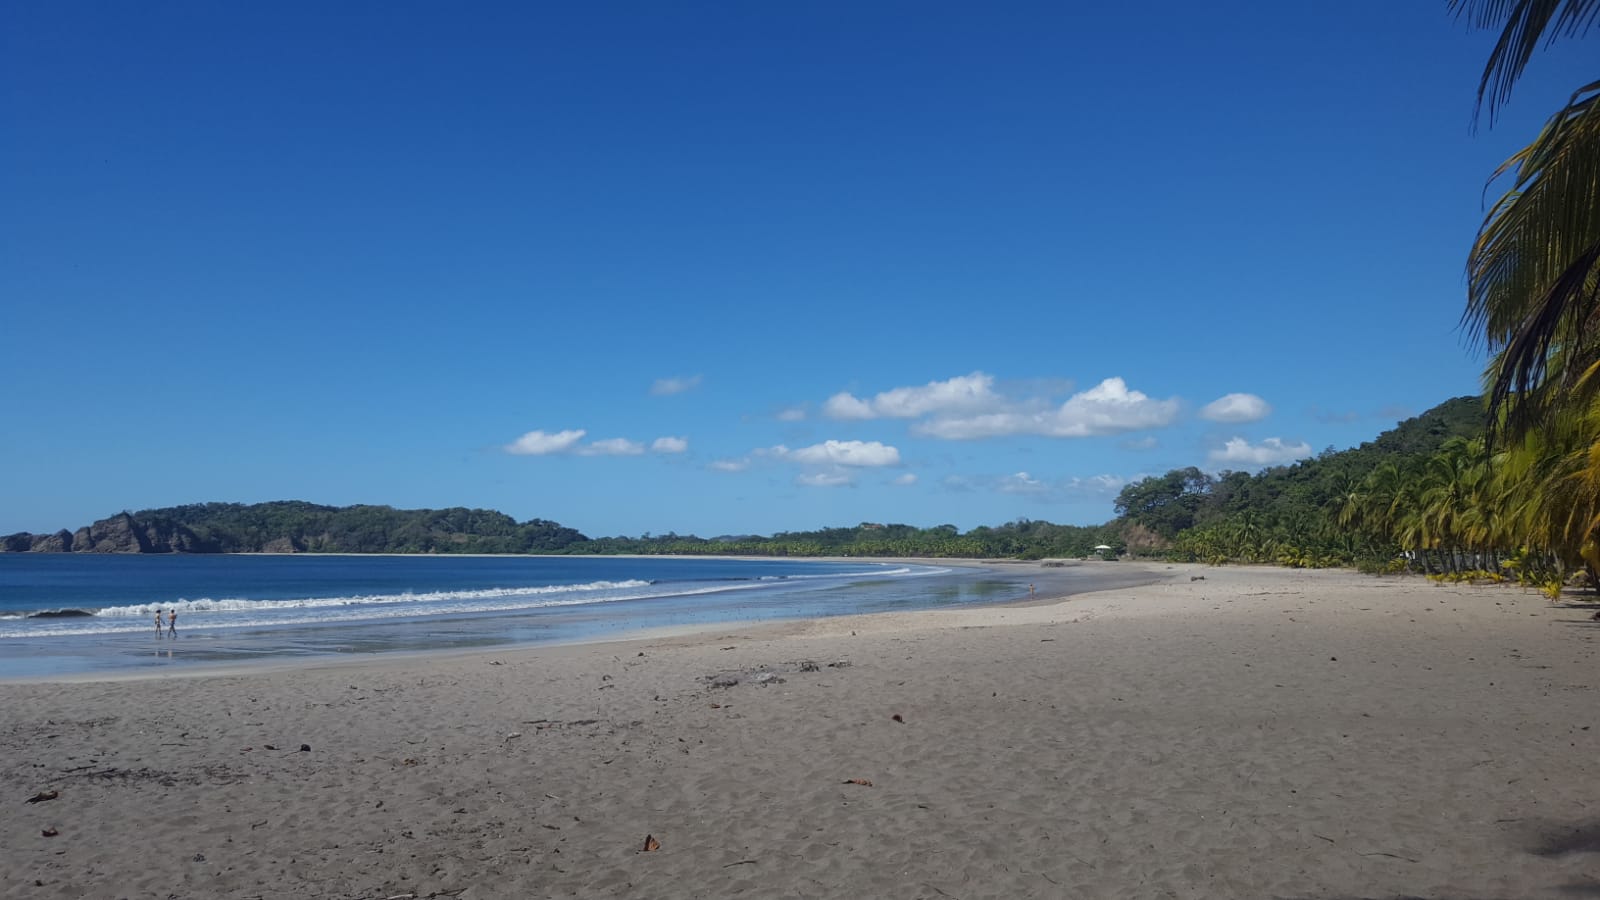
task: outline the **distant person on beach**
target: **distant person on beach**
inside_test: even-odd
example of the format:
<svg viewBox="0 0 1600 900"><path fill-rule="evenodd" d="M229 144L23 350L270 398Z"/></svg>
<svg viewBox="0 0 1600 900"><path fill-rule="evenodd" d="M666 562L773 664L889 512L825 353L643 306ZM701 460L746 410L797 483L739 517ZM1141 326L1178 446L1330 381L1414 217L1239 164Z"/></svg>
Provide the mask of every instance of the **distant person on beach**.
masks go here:
<svg viewBox="0 0 1600 900"><path fill-rule="evenodd" d="M177 615L175 610L170 610L168 614L169 631L168 634L175 637L176 619Z"/></svg>
<svg viewBox="0 0 1600 900"><path fill-rule="evenodd" d="M158 638L162 636L163 628L163 616L160 610L158 609L155 615L155 630Z"/></svg>
<svg viewBox="0 0 1600 900"><path fill-rule="evenodd" d="M1035 588L1034 584L1030 583L1029 588L1030 594L1030 598L1033 598L1035 594Z"/></svg>

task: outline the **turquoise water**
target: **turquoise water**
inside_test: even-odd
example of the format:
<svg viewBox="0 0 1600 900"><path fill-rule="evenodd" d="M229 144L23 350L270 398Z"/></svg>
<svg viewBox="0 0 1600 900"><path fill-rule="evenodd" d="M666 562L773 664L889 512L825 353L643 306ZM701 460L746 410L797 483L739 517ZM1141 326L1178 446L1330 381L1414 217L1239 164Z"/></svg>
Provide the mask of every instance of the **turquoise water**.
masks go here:
<svg viewBox="0 0 1600 900"><path fill-rule="evenodd" d="M1004 566L686 558L355 556L139 556L52 554L0 554L0 677L11 678L323 656L567 642L617 636L649 628L805 618L1026 599L1030 579L1052 594L1071 593L1130 582L1134 573L1078 569L1006 572ZM156 611L178 612L176 634L155 634Z"/></svg>

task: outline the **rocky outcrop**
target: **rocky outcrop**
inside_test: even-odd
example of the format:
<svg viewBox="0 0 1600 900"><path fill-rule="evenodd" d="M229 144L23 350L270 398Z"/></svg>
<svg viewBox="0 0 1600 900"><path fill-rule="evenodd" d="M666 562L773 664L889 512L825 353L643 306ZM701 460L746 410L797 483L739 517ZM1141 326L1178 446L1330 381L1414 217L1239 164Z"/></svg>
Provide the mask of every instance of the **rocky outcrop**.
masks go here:
<svg viewBox="0 0 1600 900"><path fill-rule="evenodd" d="M217 548L180 523L165 519L142 521L125 512L71 532L64 529L52 534L17 533L0 538L0 552L156 553L196 553L217 552Z"/></svg>
<svg viewBox="0 0 1600 900"><path fill-rule="evenodd" d="M165 519L155 519L140 523L137 527L141 538L142 552L157 553L198 553L217 552L218 548L205 541L190 529L180 523Z"/></svg>
<svg viewBox="0 0 1600 900"><path fill-rule="evenodd" d="M132 515L124 512L80 529L73 534L71 552L116 553L137 553L150 552Z"/></svg>
<svg viewBox="0 0 1600 900"><path fill-rule="evenodd" d="M262 547L261 552L272 554L285 554L303 552L305 548L296 541L288 537L280 537L266 542Z"/></svg>
<svg viewBox="0 0 1600 900"><path fill-rule="evenodd" d="M31 545L28 549L32 552L68 552L72 549L73 534L63 529L51 534L31 535L32 539Z"/></svg>

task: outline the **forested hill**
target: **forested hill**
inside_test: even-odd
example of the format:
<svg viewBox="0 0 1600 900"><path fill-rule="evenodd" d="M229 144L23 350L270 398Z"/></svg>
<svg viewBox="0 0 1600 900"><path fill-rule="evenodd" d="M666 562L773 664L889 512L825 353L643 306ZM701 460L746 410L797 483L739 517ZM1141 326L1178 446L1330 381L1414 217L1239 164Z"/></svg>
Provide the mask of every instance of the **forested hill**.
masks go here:
<svg viewBox="0 0 1600 900"><path fill-rule="evenodd" d="M0 551L23 552L217 553L242 552L403 553L556 553L588 539L579 532L539 518L521 523L498 511L465 508L402 510L386 506L331 507L296 500L255 504L209 503L121 513L72 532L64 530L51 534L20 533L0 538Z"/></svg>
<svg viewBox="0 0 1600 900"><path fill-rule="evenodd" d="M1486 421L1482 398L1478 396L1463 396L1448 400L1417 416L1400 422L1396 427L1379 435L1376 439L1340 454L1358 458L1376 453L1387 454L1429 454L1435 452L1451 437L1473 439L1484 435Z"/></svg>
<svg viewBox="0 0 1600 900"><path fill-rule="evenodd" d="M1420 494L1429 483L1428 460L1453 448L1480 447L1486 421L1481 398L1467 395L1449 400L1352 449L1333 451L1287 466L1269 468L1257 474L1230 471L1214 475L1189 467L1125 486L1115 505L1131 547L1170 550L1177 556L1210 561L1237 560L1303 565L1347 565L1364 559L1391 560L1400 548L1392 522L1379 529L1371 512L1375 504L1395 511L1407 506L1407 494ZM1392 487L1386 495L1374 487L1374 480L1386 479L1399 485L1399 503Z"/></svg>

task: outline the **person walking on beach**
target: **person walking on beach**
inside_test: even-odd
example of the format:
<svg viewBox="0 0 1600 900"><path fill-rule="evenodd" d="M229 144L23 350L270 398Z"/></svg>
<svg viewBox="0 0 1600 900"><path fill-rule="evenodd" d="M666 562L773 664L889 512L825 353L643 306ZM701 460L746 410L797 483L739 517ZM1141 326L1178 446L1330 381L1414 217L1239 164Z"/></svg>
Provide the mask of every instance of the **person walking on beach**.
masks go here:
<svg viewBox="0 0 1600 900"><path fill-rule="evenodd" d="M175 637L176 633L176 610L169 610L168 619L169 635Z"/></svg>
<svg viewBox="0 0 1600 900"><path fill-rule="evenodd" d="M163 617L162 612L158 609L155 615L155 627L156 635L159 639L162 635L163 629Z"/></svg>

